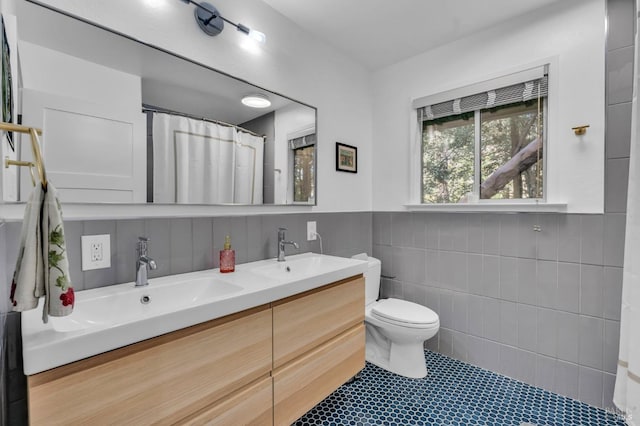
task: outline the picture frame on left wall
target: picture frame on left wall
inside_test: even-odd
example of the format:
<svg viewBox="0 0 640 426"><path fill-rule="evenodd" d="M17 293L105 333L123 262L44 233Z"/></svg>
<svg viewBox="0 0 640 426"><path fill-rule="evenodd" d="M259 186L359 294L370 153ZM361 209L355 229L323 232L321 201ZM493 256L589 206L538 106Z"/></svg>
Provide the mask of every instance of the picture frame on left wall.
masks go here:
<svg viewBox="0 0 640 426"><path fill-rule="evenodd" d="M353 173L357 173L357 169L358 165L357 160L357 147L345 144L340 142L336 142L336 170L341 171Z"/></svg>
<svg viewBox="0 0 640 426"><path fill-rule="evenodd" d="M4 19L4 16L0 15L1 52L1 83L0 102L2 110L2 115L0 118L3 122L9 123L13 123L13 96L12 83L11 66L10 51ZM4 132L4 139L6 140L11 151L15 151L14 138L13 132Z"/></svg>

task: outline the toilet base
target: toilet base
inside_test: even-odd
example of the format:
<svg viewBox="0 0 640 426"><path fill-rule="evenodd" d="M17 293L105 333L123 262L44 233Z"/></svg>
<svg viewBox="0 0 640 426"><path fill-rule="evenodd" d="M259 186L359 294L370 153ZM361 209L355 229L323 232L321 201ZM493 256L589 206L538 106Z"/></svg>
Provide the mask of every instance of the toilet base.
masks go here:
<svg viewBox="0 0 640 426"><path fill-rule="evenodd" d="M388 339L376 328L369 325L366 328L366 360L371 363L391 372L405 377L414 378L422 378L426 377L428 372L426 366L423 345L423 341L415 341L408 343L393 343Z"/></svg>

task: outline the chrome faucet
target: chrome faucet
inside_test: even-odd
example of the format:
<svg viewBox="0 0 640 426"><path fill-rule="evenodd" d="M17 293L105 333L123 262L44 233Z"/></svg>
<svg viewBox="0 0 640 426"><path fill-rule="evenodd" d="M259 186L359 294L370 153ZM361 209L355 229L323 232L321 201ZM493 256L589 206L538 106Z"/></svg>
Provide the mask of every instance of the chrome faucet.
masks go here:
<svg viewBox="0 0 640 426"><path fill-rule="evenodd" d="M148 251L148 239L145 237L140 237L137 246L136 278L135 286L137 287L144 286L148 285L148 268L155 270L157 267L156 262L148 256L147 249Z"/></svg>
<svg viewBox="0 0 640 426"><path fill-rule="evenodd" d="M285 241L285 234L286 228L278 228L278 257L277 262L281 262L285 261L285 245L293 245L298 250L299 246L296 242L290 241Z"/></svg>

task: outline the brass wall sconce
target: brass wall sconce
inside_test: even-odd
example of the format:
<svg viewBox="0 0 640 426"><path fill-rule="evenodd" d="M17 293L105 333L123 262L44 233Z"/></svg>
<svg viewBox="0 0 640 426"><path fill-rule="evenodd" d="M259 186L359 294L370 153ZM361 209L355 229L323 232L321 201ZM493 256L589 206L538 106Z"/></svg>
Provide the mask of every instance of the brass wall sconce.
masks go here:
<svg viewBox="0 0 640 426"><path fill-rule="evenodd" d="M581 126L577 126L572 128L576 136L580 136L585 134L588 127L591 127L588 125L583 125Z"/></svg>

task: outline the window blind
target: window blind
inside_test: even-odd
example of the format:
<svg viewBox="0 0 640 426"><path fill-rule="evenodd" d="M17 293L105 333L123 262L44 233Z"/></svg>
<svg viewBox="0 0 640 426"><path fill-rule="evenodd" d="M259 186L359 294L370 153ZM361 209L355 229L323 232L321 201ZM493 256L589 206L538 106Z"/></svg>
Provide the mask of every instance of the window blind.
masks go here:
<svg viewBox="0 0 640 426"><path fill-rule="evenodd" d="M496 78L415 99L412 103L413 107L423 119L433 119L471 112L476 110L501 106L524 101L533 100L539 96L544 97L548 95L548 75L549 65L547 64L509 74Z"/></svg>

